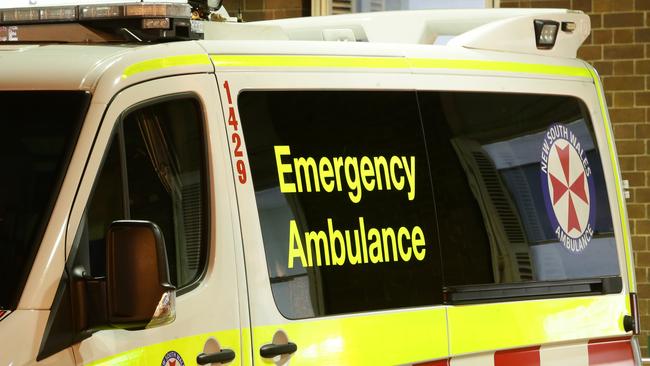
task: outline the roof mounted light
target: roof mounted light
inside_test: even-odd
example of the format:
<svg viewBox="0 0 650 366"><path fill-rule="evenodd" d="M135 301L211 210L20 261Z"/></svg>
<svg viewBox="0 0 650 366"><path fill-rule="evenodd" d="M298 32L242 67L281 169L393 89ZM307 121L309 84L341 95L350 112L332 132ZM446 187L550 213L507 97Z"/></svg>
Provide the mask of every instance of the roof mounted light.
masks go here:
<svg viewBox="0 0 650 366"><path fill-rule="evenodd" d="M119 40L130 42L152 42L176 40L197 39L201 37L192 31L191 25L192 9L190 5L179 0L170 0L153 3L147 2L140 3L112 4L108 0L98 5L99 0L92 0L96 4L88 5L55 6L5 9L0 9L0 31L7 29L5 37L0 33L0 42L113 42ZM73 33L82 32L83 36Z"/></svg>
<svg viewBox="0 0 650 366"><path fill-rule="evenodd" d="M147 17L152 17L191 18L191 7L186 5L174 4L150 4L142 3L140 4L134 4L126 5L126 16Z"/></svg>
<svg viewBox="0 0 650 366"><path fill-rule="evenodd" d="M5 10L1 12L0 23L35 23L42 22L65 21L73 21L77 19L77 6L65 6L63 7L29 8L22 8Z"/></svg>
<svg viewBox="0 0 650 366"><path fill-rule="evenodd" d="M538 49L552 49L555 44L557 37L558 31L560 26L559 22L550 20L538 20L534 20L534 25L536 41L536 45Z"/></svg>
<svg viewBox="0 0 650 366"><path fill-rule="evenodd" d="M125 17L147 18L158 17L181 18L191 19L191 7L185 4L167 4L145 3L138 4L118 5L92 5L80 6L80 19L120 18Z"/></svg>
<svg viewBox="0 0 650 366"><path fill-rule="evenodd" d="M577 28L577 26L575 22L562 22L562 26L561 27L562 31L570 33L574 32Z"/></svg>
<svg viewBox="0 0 650 366"><path fill-rule="evenodd" d="M138 3L136 4L115 4L66 6L61 7L23 8L0 10L0 25L11 24L30 24L56 22L65 22L88 21L108 19L143 18L164 18L191 19L191 8L188 4L168 3Z"/></svg>
<svg viewBox="0 0 650 366"><path fill-rule="evenodd" d="M93 5L89 6L79 6L79 19L82 20L102 19L109 18L119 18L124 17L124 6L118 5Z"/></svg>
<svg viewBox="0 0 650 366"><path fill-rule="evenodd" d="M45 21L73 21L77 19L78 15L77 11L77 7L73 6L69 6L65 7L54 7L44 8L40 10L40 20Z"/></svg>
<svg viewBox="0 0 650 366"><path fill-rule="evenodd" d="M142 28L145 29L169 29L171 24L170 23L170 19L168 18L147 18L142 20Z"/></svg>
<svg viewBox="0 0 650 366"><path fill-rule="evenodd" d="M40 10L33 8L20 8L18 9L14 9L6 10L2 12L2 18L1 18L3 22L38 22L40 19Z"/></svg>

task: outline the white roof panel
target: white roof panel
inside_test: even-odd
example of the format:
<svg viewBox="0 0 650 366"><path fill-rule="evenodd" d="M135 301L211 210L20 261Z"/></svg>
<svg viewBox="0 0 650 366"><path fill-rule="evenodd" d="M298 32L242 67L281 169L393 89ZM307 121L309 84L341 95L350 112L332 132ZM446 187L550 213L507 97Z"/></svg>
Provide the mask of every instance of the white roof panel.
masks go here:
<svg viewBox="0 0 650 366"><path fill-rule="evenodd" d="M562 9L451 9L441 10L395 11L284 19L246 23L205 23L204 27L206 40L281 40L304 41L331 41L342 40L373 43L418 44L433 45L439 36L453 37L447 44L454 47L511 52L549 56L575 58L577 50L590 33L590 18L581 12ZM574 23L575 31L558 31L558 39L553 49L538 49L535 42L536 38L533 22L537 19L549 20L564 23Z"/></svg>
<svg viewBox="0 0 650 366"><path fill-rule="evenodd" d="M107 60L113 59L128 52L132 47L113 46L41 45L11 44L2 44L0 48L0 90L23 90L27 89L56 90L90 90L101 73L101 65Z"/></svg>

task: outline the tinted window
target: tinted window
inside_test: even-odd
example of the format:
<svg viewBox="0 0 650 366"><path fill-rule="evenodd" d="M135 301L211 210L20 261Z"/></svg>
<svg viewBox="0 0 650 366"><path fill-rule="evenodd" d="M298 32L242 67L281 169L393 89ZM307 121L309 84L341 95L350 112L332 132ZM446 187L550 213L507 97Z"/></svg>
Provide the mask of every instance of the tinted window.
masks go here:
<svg viewBox="0 0 650 366"><path fill-rule="evenodd" d="M251 168L271 285L277 306L286 317L297 318L363 311L435 304L441 303L441 279L432 191L416 97L414 92L268 91L249 91L239 95L239 107Z"/></svg>
<svg viewBox="0 0 650 366"><path fill-rule="evenodd" d="M152 221L160 227L164 235L172 283L179 288L188 285L199 276L204 267L207 244L206 228L209 203L205 185L204 146L200 110L194 99L182 99L150 105L130 112L119 125L106 157L87 210L87 219L82 228L85 245L81 245L76 261L86 265L93 276L105 276L105 236L109 225L115 220L126 219Z"/></svg>
<svg viewBox="0 0 650 366"><path fill-rule="evenodd" d="M610 210L601 162L588 114L582 101L570 97L514 94L420 92L419 96L431 165L438 216L445 280L450 285L556 280L618 275L619 270Z"/></svg>
<svg viewBox="0 0 650 366"><path fill-rule="evenodd" d="M69 156L74 146L81 121L86 111L89 95L83 92L4 92L0 93L0 160L2 168L0 179L0 309L13 309L17 305L22 288L26 279L59 190L60 183L67 168Z"/></svg>

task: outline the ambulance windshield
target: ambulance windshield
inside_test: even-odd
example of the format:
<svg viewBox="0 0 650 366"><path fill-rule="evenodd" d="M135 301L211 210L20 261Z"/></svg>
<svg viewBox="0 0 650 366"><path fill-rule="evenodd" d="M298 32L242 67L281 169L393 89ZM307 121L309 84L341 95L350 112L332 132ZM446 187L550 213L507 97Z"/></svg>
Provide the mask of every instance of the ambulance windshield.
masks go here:
<svg viewBox="0 0 650 366"><path fill-rule="evenodd" d="M85 113L89 98L86 92L38 91L26 91L14 92L0 91L0 109L2 113L0 120L0 208L0 309L15 309L27 278L53 208L79 129L81 120Z"/></svg>

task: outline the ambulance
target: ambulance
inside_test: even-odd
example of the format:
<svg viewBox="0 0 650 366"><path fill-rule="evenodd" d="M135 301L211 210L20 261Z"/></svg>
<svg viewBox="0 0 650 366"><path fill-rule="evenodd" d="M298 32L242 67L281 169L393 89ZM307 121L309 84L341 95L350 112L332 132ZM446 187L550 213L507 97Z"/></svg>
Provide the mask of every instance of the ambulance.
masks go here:
<svg viewBox="0 0 650 366"><path fill-rule="evenodd" d="M91 0L85 2L3 1L0 21L0 365L249 365L588 366L640 365L639 316L626 205L627 185L622 179L602 84L594 68L575 55L591 31L589 17L581 12L555 9L487 9L389 12L237 23L222 8L207 15L212 21L195 20L188 2L125 1L121 3Z"/></svg>

